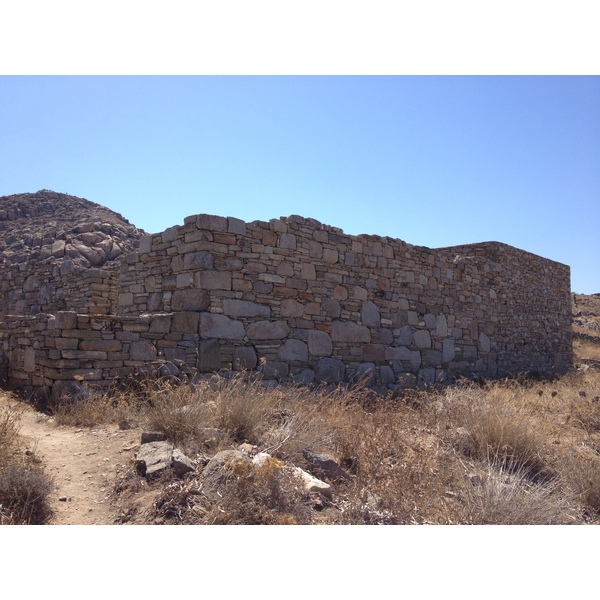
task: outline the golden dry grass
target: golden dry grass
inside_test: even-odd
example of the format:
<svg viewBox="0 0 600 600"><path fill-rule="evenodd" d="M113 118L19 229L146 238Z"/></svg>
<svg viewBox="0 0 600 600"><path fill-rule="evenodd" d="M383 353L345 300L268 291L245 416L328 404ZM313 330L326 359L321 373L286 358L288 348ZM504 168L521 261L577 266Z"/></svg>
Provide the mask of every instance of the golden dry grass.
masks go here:
<svg viewBox="0 0 600 600"><path fill-rule="evenodd" d="M154 509L161 522L202 523L293 523L368 524L379 523L492 524L575 523L600 522L600 373L590 370L553 381L505 380L479 385L467 382L432 392L409 392L396 398L376 396L367 389L268 387L244 374L232 378L212 377L193 386L151 382L137 395L118 393L59 407L60 421L83 425L98 419L130 419L151 430L162 430L190 456L209 457L221 449L232 449L245 442L271 455L273 461L256 470L240 464L231 475L231 483L218 504L202 503L194 490L202 486L200 472L186 480L165 482ZM332 482L333 500L315 505L288 476L290 465L307 468L303 455L305 449L330 455L346 470L348 476ZM221 434L208 445L206 431Z"/></svg>

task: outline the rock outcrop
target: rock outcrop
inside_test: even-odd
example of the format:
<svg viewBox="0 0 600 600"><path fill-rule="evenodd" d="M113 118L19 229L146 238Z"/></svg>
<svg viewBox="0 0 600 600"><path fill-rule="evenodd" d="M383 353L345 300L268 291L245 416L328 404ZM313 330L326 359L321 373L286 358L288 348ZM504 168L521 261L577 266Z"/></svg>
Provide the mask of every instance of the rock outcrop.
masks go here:
<svg viewBox="0 0 600 600"><path fill-rule="evenodd" d="M35 193L18 194L0 197L0 251L5 265L18 264L31 261L61 263L70 260L76 267L114 269L118 268L117 258L134 250L144 232L131 224L121 215L105 207L81 198L48 190L41 190Z"/></svg>

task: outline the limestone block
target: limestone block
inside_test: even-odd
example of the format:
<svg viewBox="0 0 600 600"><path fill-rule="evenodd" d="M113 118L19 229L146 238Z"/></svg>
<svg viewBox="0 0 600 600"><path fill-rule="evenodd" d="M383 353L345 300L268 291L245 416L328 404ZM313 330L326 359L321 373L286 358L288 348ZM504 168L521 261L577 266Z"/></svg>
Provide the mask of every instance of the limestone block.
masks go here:
<svg viewBox="0 0 600 600"><path fill-rule="evenodd" d="M296 238L295 234L285 233L281 233L279 240L279 247L285 249L290 249L295 250L297 245Z"/></svg>
<svg viewBox="0 0 600 600"><path fill-rule="evenodd" d="M292 379L295 384L302 385L307 385L311 383L315 380L315 373L311 368L307 368L292 376Z"/></svg>
<svg viewBox="0 0 600 600"><path fill-rule="evenodd" d="M304 313L304 305L301 303L293 299L286 299L281 302L281 317L289 317L293 318L302 317Z"/></svg>
<svg viewBox="0 0 600 600"><path fill-rule="evenodd" d="M448 326L446 317L442 313L436 317L436 333L435 331L436 336L444 338L448 335Z"/></svg>
<svg viewBox="0 0 600 600"><path fill-rule="evenodd" d="M421 352L422 360L422 367L434 367L442 364L442 352L437 350L428 349Z"/></svg>
<svg viewBox="0 0 600 600"><path fill-rule="evenodd" d="M153 343L149 340L139 340L139 341L131 343L129 351L130 359L134 361L150 361L156 359L157 355L157 350Z"/></svg>
<svg viewBox="0 0 600 600"><path fill-rule="evenodd" d="M212 215L202 214L198 214L196 221L196 227L201 230L206 230L225 233L228 229L228 221L226 218Z"/></svg>
<svg viewBox="0 0 600 600"><path fill-rule="evenodd" d="M358 343L362 342L367 343L371 341L371 336L369 330L366 326L357 324L352 322L335 320L332 325L332 340L342 342Z"/></svg>
<svg viewBox="0 0 600 600"><path fill-rule="evenodd" d="M151 252L152 247L153 235L148 235L141 238L140 241L138 250L140 254L145 254Z"/></svg>
<svg viewBox="0 0 600 600"><path fill-rule="evenodd" d="M333 348L331 337L327 332L316 330L310 330L307 337L308 345L308 349L311 355L316 356L330 356L332 352Z"/></svg>
<svg viewBox="0 0 600 600"><path fill-rule="evenodd" d="M374 383L376 379L376 369L374 363L370 362L363 362L365 363L360 363L350 381L356 382L360 382L365 385L370 385Z"/></svg>
<svg viewBox="0 0 600 600"><path fill-rule="evenodd" d="M341 306L339 301L333 298L327 298L321 303L321 307L323 314L334 319L340 318L341 313Z"/></svg>
<svg viewBox="0 0 600 600"><path fill-rule="evenodd" d="M72 311L60 311L56 313L55 320L55 328L60 329L66 329L73 330L77 329L78 320L77 319L77 313Z"/></svg>
<svg viewBox="0 0 600 600"><path fill-rule="evenodd" d="M256 368L258 361L255 349L251 346L239 346L234 348L233 357L234 357L233 366L235 370L252 370Z"/></svg>
<svg viewBox="0 0 600 600"><path fill-rule="evenodd" d="M455 357L455 343L453 339L444 339L442 343L442 362L447 363L453 361Z"/></svg>
<svg viewBox="0 0 600 600"><path fill-rule="evenodd" d="M436 317L435 315L431 313L427 313L424 317L425 324L426 328L430 330L436 328Z"/></svg>
<svg viewBox="0 0 600 600"><path fill-rule="evenodd" d="M314 264L310 263L303 263L301 267L300 278L307 280L312 281L316 280L316 272Z"/></svg>
<svg viewBox="0 0 600 600"><path fill-rule="evenodd" d="M249 324L247 330L247 335L250 340L269 340L282 339L288 336L289 332L289 325L284 321L259 321Z"/></svg>
<svg viewBox="0 0 600 600"><path fill-rule="evenodd" d="M386 360L386 347L382 344L366 344L363 349L363 357L365 361L380 364Z"/></svg>
<svg viewBox="0 0 600 600"><path fill-rule="evenodd" d="M216 339L209 340L202 340L198 346L198 353L197 368L199 372L210 372L217 371L221 368L220 347L220 342Z"/></svg>
<svg viewBox="0 0 600 600"><path fill-rule="evenodd" d="M35 362L36 352L34 348L30 347L25 349L23 363L23 371L30 373L35 371Z"/></svg>
<svg viewBox="0 0 600 600"><path fill-rule="evenodd" d="M362 303L361 310L361 320L363 325L370 326L379 326L381 322L380 312L378 307L372 302L367 300Z"/></svg>
<svg viewBox="0 0 600 600"><path fill-rule="evenodd" d="M464 359L469 361L473 361L477 359L477 347L473 345L465 345L463 348L462 355Z"/></svg>
<svg viewBox="0 0 600 600"><path fill-rule="evenodd" d="M479 347L482 352L490 352L491 348L491 342L489 337L483 332L481 332L479 336Z"/></svg>
<svg viewBox="0 0 600 600"><path fill-rule="evenodd" d="M264 282L273 283L277 283L282 284L286 282L285 278L275 274L267 273L260 273L259 275L259 279Z"/></svg>
<svg viewBox="0 0 600 600"><path fill-rule="evenodd" d="M410 346L413 342L413 331L410 325L406 325L399 329L400 330L395 330L394 333L396 337L396 344L399 345Z"/></svg>
<svg viewBox="0 0 600 600"><path fill-rule="evenodd" d="M198 331L199 319L199 313L195 312L184 312L176 312L172 314L170 331L173 333L190 333Z"/></svg>
<svg viewBox="0 0 600 600"><path fill-rule="evenodd" d="M125 293L120 293L118 297L118 302L119 306L131 306L133 303L134 298L132 293L127 292Z"/></svg>
<svg viewBox="0 0 600 600"><path fill-rule="evenodd" d="M309 254L310 258L321 259L323 254L323 249L322 244L317 241L311 240L308 243Z"/></svg>
<svg viewBox="0 0 600 600"><path fill-rule="evenodd" d="M232 284L232 279L231 272L225 271L215 271L210 270L206 271L200 271L196 273L195 280L195 284L198 289L210 290L214 289L219 290L231 290Z"/></svg>
<svg viewBox="0 0 600 600"><path fill-rule="evenodd" d="M285 277L292 277L294 273L293 265L286 261L280 263L277 267L277 275Z"/></svg>
<svg viewBox="0 0 600 600"><path fill-rule="evenodd" d="M169 243L177 239L179 235L179 226L174 226L165 230L161 235L162 243L165 244Z"/></svg>
<svg viewBox="0 0 600 600"><path fill-rule="evenodd" d="M183 289L174 291L171 298L171 310L175 312L184 311L206 311L210 305L210 298L208 292L203 290L189 289Z"/></svg>
<svg viewBox="0 0 600 600"><path fill-rule="evenodd" d="M262 372L265 379L283 379L287 377L289 372L289 365L285 362L277 361L273 361L267 360L262 368Z"/></svg>
<svg viewBox="0 0 600 600"><path fill-rule="evenodd" d="M228 216L227 221L227 232L240 235L246 235L247 232L246 227L246 223L242 220Z"/></svg>
<svg viewBox="0 0 600 600"><path fill-rule="evenodd" d="M204 250L197 252L191 252L184 254L184 269L189 270L212 269L214 265L214 256L208 251Z"/></svg>
<svg viewBox="0 0 600 600"><path fill-rule="evenodd" d="M345 365L341 360L330 358L321 358L317 365L315 379L318 382L337 383L343 381L345 377Z"/></svg>
<svg viewBox="0 0 600 600"><path fill-rule="evenodd" d="M122 349L122 343L118 340L92 339L84 339L79 344L79 350L88 351L115 352L120 352Z"/></svg>
<svg viewBox="0 0 600 600"><path fill-rule="evenodd" d="M308 359L308 347L306 343L302 341L294 339L287 339L280 347L278 351L278 359L288 362L307 361Z"/></svg>
<svg viewBox="0 0 600 600"><path fill-rule="evenodd" d="M225 315L232 317L270 317L270 307L250 301L248 301L233 299L223 299L223 311Z"/></svg>
<svg viewBox="0 0 600 600"><path fill-rule="evenodd" d="M171 315L166 314L164 315L155 315L150 326L150 332L157 333L167 333L171 331L171 322L172 318Z"/></svg>
<svg viewBox="0 0 600 600"><path fill-rule="evenodd" d="M333 264L338 262L339 255L337 250L333 249L325 248L323 251L323 260L324 262L329 264Z"/></svg>
<svg viewBox="0 0 600 600"><path fill-rule="evenodd" d="M425 349L431 348L431 338L428 330L418 330L413 333L414 341L418 348Z"/></svg>
<svg viewBox="0 0 600 600"><path fill-rule="evenodd" d="M224 315L202 312L200 315L200 336L207 338L230 339L236 339L240 340L244 338L245 333L243 324Z"/></svg>

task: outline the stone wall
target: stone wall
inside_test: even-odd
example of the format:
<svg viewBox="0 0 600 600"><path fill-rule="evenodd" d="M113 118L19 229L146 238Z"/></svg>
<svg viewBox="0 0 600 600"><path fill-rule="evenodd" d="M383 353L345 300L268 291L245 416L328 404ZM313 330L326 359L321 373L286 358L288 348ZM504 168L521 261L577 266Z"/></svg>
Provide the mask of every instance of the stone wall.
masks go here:
<svg viewBox="0 0 600 600"><path fill-rule="evenodd" d="M5 356L4 377L11 387L26 393L35 393L39 396L57 398L66 393L78 393L84 388L105 388L116 382L148 375L178 376L184 373L192 375L198 360L197 350L199 333L188 333L198 328L198 316L190 313L157 314L138 317L94 315L85 315L64 311L53 315L46 313L30 316L9 316L5 318L1 332Z"/></svg>
<svg viewBox="0 0 600 600"><path fill-rule="evenodd" d="M299 383L339 383L364 379L382 389L447 382L459 376L495 377L526 371L563 374L572 364L569 267L497 242L432 250L381 236L348 236L340 230L300 216L248 223L232 218L197 214L159 234L142 237L138 250L121 261L118 285L98 279L107 299L101 310L94 309L98 296L86 282L79 286L70 306L65 293L63 307L85 314L66 316L41 314L28 319L8 317L0 330L5 354L9 356L9 379L14 382L33 381L33 387L49 387L93 372L93 382L124 377L152 362L179 361L200 372L243 369L260 372L266 380L290 380ZM120 316L92 315L109 310Z"/></svg>
<svg viewBox="0 0 600 600"><path fill-rule="evenodd" d="M36 261L29 261L5 266L0 271L0 318L10 314L24 315L69 310L73 310L87 314L102 314L115 313L117 309L118 287L118 272L100 269L76 267L71 261L66 261L61 264L41 264Z"/></svg>

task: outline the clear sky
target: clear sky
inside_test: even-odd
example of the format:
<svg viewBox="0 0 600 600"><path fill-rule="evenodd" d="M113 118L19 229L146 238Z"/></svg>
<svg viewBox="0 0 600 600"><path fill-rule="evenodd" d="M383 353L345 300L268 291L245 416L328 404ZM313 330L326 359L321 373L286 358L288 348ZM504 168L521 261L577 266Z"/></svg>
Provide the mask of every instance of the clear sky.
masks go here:
<svg viewBox="0 0 600 600"><path fill-rule="evenodd" d="M1 76L0 87L0 195L49 189L74 195L108 206L148 232L159 232L192 214L206 213L237 217L249 221L297 214L339 227L349 234L369 233L399 238L416 245L436 247L495 240L571 265L573 292L600 293L600 76L579 76Z"/></svg>

